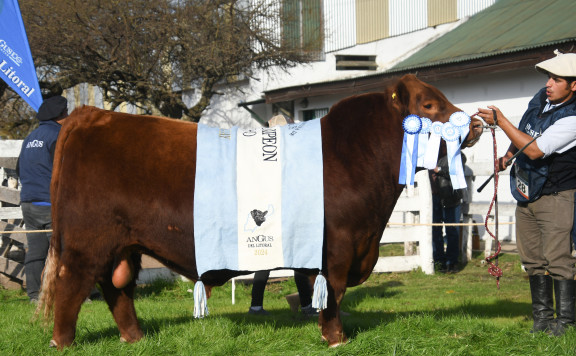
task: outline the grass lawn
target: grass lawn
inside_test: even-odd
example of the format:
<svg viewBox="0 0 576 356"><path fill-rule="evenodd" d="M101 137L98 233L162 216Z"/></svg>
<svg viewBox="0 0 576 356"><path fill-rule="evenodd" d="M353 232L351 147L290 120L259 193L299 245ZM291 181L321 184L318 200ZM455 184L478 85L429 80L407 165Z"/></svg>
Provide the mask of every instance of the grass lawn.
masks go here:
<svg viewBox="0 0 576 356"><path fill-rule="evenodd" d="M146 338L135 344L120 344L118 331L105 303L101 301L84 304L78 321L76 345L60 353L47 347L51 337L51 325L45 330L40 323L31 321L35 306L29 304L24 292L0 290L0 355L37 355L52 354L75 355L574 355L576 351L576 331L571 330L561 338L529 333L532 323L528 281L515 254L502 255L498 263L504 272L499 289L480 259L473 259L460 273L427 275L421 272L373 274L362 286L349 288L343 302L343 310L351 315L343 316L344 329L351 341L346 345L330 350L321 340L316 318L307 318L290 312L285 296L297 291L293 279L267 284L264 307L272 314L266 317L248 315L251 286L237 283L236 304L231 304L231 283L215 289L209 302L210 316L200 320L193 319L192 283L180 281L173 283L160 282L137 288L136 308Z"/></svg>

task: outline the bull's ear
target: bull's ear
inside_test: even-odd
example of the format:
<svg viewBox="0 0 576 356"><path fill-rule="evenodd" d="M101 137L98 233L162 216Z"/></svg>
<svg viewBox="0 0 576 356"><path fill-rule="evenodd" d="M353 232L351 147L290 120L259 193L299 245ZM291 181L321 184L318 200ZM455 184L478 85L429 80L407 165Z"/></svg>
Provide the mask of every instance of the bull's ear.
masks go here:
<svg viewBox="0 0 576 356"><path fill-rule="evenodd" d="M403 116L409 115L409 109L410 95L408 89L403 81L399 80L396 85L392 89L392 106Z"/></svg>

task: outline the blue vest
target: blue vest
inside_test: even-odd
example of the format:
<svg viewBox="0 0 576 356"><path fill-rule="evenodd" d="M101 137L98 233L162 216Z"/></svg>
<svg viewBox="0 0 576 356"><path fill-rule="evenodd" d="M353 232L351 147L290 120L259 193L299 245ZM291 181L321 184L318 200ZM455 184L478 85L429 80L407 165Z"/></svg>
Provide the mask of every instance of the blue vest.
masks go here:
<svg viewBox="0 0 576 356"><path fill-rule="evenodd" d="M536 200L542 195L576 188L576 147L561 154L553 154L543 159L532 160L523 153L518 156L511 170L510 176L510 186L512 194L518 202L532 202ZM542 133L559 119L569 116L576 116L576 97L563 104L544 113L542 111L546 104L546 88L542 88L530 102L527 109L522 118L518 127L522 131L533 137Z"/></svg>
<svg viewBox="0 0 576 356"><path fill-rule="evenodd" d="M57 139L61 126L58 122L52 121L41 121L39 127L27 136L23 142L18 162L18 173L22 186L20 195L22 202L41 202L50 203L50 185L52 173L54 154Z"/></svg>

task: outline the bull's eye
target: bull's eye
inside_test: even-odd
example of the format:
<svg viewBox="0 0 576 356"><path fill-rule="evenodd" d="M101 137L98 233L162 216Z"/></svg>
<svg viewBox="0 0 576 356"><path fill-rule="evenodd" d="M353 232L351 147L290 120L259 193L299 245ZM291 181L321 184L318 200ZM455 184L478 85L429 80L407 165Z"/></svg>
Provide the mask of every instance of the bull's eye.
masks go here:
<svg viewBox="0 0 576 356"><path fill-rule="evenodd" d="M431 109L432 108L432 104L425 104L424 107L426 109Z"/></svg>

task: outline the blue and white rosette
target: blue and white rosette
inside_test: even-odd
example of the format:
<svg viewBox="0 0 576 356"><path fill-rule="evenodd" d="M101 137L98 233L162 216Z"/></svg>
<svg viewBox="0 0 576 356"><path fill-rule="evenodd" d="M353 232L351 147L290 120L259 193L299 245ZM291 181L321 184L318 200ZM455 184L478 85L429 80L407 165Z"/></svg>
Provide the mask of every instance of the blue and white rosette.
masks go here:
<svg viewBox="0 0 576 356"><path fill-rule="evenodd" d="M461 111L452 114L449 119L449 122L460 129L460 142L462 143L466 138L469 132L469 125L471 121L471 118L465 113Z"/></svg>
<svg viewBox="0 0 576 356"><path fill-rule="evenodd" d="M437 162L438 158L442 132L443 123L439 122L435 122L431 124L430 133L430 137L428 141L427 148L424 158L424 168L429 169L433 169L437 166Z"/></svg>
<svg viewBox="0 0 576 356"><path fill-rule="evenodd" d="M413 185L418 154L418 140L416 140L416 136L420 131L422 127L422 120L416 115L409 115L403 119L403 127L405 134L404 133L402 152L400 169L399 180L399 184L408 184Z"/></svg>
<svg viewBox="0 0 576 356"><path fill-rule="evenodd" d="M417 167L424 167L424 161L425 155L427 151L427 144L428 144L430 129L431 131L432 121L428 118L420 117L422 123L422 127L418 135L418 154Z"/></svg>
<svg viewBox="0 0 576 356"><path fill-rule="evenodd" d="M442 128L442 137L446 142L448 163L451 182L454 190L466 188L466 184L460 150L460 143L461 131L459 127L454 126L451 122L446 122Z"/></svg>

